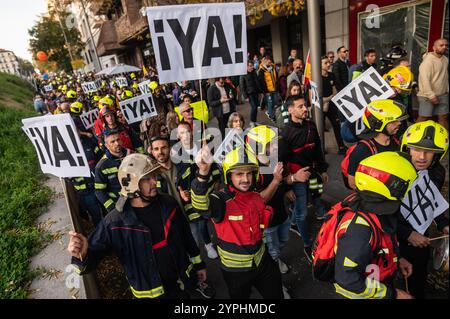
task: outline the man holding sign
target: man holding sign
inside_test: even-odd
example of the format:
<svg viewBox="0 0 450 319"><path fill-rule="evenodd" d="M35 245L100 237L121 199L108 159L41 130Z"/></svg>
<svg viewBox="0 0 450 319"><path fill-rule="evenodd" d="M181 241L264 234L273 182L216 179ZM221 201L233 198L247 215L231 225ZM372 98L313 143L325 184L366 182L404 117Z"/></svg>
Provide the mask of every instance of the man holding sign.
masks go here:
<svg viewBox="0 0 450 319"><path fill-rule="evenodd" d="M411 294L417 298L425 298L424 289L428 272L427 267L430 254L430 240L427 235L427 229L434 219L439 230L448 235L449 231L449 221L442 213L449 207L440 193L445 179L445 169L439 162L445 155L449 146L447 130L439 124L429 120L429 121L417 123L409 127L402 140L402 151L407 152L411 155L411 161L424 182L413 185L412 190L406 200L403 201L397 233L399 238L401 255L413 264L414 273L408 280Z"/></svg>

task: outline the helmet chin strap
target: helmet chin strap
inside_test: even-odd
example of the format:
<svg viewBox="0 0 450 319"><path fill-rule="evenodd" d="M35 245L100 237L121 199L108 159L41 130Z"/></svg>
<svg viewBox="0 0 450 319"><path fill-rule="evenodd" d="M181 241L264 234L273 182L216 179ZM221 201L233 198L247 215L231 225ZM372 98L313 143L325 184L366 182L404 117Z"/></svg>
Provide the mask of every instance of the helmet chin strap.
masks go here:
<svg viewBox="0 0 450 319"><path fill-rule="evenodd" d="M151 197L143 195L140 191L137 191L136 193L137 197L141 198L143 201L148 202L152 202L155 198L157 196Z"/></svg>

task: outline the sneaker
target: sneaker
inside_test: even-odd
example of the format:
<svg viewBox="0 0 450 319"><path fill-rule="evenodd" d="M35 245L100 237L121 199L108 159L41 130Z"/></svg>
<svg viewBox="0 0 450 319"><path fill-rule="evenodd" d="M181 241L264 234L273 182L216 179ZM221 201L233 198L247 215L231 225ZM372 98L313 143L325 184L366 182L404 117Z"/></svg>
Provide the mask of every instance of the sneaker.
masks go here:
<svg viewBox="0 0 450 319"><path fill-rule="evenodd" d="M205 245L205 250L206 248L208 258L212 259L216 259L218 258L218 254L214 247L212 243L210 243Z"/></svg>
<svg viewBox="0 0 450 319"><path fill-rule="evenodd" d="M310 246L305 246L304 248L304 252L306 257L310 264L311 262L312 264L312 250Z"/></svg>
<svg viewBox="0 0 450 319"><path fill-rule="evenodd" d="M214 297L216 292L214 288L210 287L206 282L198 282L197 287L195 290L201 294L204 298L209 299L213 298Z"/></svg>
<svg viewBox="0 0 450 319"><path fill-rule="evenodd" d="M291 224L290 231L291 231L296 234L300 237L301 237L300 233L296 224Z"/></svg>
<svg viewBox="0 0 450 319"><path fill-rule="evenodd" d="M289 267L280 259L278 259L278 264L280 271L281 274L284 274L288 272L289 271Z"/></svg>

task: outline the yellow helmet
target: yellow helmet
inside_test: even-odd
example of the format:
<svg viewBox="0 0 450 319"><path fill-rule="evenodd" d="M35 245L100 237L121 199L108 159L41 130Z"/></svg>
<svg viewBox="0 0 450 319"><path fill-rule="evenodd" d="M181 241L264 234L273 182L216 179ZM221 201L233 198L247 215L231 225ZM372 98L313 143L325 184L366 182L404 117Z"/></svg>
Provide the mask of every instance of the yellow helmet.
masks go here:
<svg viewBox="0 0 450 319"><path fill-rule="evenodd" d="M400 89L403 93L411 93L411 86L414 80L414 76L408 67L404 66L397 66L389 71L389 72L383 75L383 77L388 83L392 87Z"/></svg>
<svg viewBox="0 0 450 319"><path fill-rule="evenodd" d="M366 191L378 194L391 201L401 200L406 194L417 177L416 170L410 161L401 152L382 152L371 156L361 161L355 174L355 182L356 188L360 191Z"/></svg>
<svg viewBox="0 0 450 319"><path fill-rule="evenodd" d="M153 93L156 88L158 87L158 83L156 81L152 81L149 83L149 87L152 93Z"/></svg>
<svg viewBox="0 0 450 319"><path fill-rule="evenodd" d="M229 173L234 170L240 168L250 168L256 172L255 183L259 177L259 167L257 159L254 153L250 150L244 147L240 146L228 153L226 155L222 163L223 172L224 176L224 182L227 184L231 183L231 180L228 180Z"/></svg>
<svg viewBox="0 0 450 319"><path fill-rule="evenodd" d="M383 132L387 124L391 122L404 120L408 118L408 114L406 112L406 108L401 104L395 101L387 99L388 100L378 100L370 102L366 108L363 114L363 122L367 128L374 132Z"/></svg>
<svg viewBox="0 0 450 319"><path fill-rule="evenodd" d="M404 134L402 140L401 149L403 152L407 152L409 147L433 152L441 154L439 161L444 158L449 147L449 135L447 130L441 125L431 120L427 120L429 121L415 123L408 128Z"/></svg>
<svg viewBox="0 0 450 319"><path fill-rule="evenodd" d="M127 197L131 198L141 196L139 193L140 192L139 183L141 179L151 174L157 174L157 170L160 170L161 165L146 155L138 153L134 153L129 155L124 158L119 168L118 173L118 177L121 187L120 194Z"/></svg>
<svg viewBox="0 0 450 319"><path fill-rule="evenodd" d="M74 99L77 98L77 93L73 90L69 90L66 95L66 97L70 99Z"/></svg>
<svg viewBox="0 0 450 319"><path fill-rule="evenodd" d="M83 104L82 103L77 101L77 102L72 103L70 106L70 111L75 114L80 114L83 108Z"/></svg>
<svg viewBox="0 0 450 319"><path fill-rule="evenodd" d="M95 95L94 94L93 101L95 102L99 102L101 100L101 96Z"/></svg>
<svg viewBox="0 0 450 319"><path fill-rule="evenodd" d="M135 79L136 77L135 73L131 73L130 77L131 79Z"/></svg>
<svg viewBox="0 0 450 319"><path fill-rule="evenodd" d="M104 106L112 106L114 105L114 101L109 97L107 96L103 98L99 101L98 107L101 109Z"/></svg>
<svg viewBox="0 0 450 319"><path fill-rule="evenodd" d="M132 92L128 90L124 90L124 91L121 95L121 100L125 100L133 97L133 93Z"/></svg>
<svg viewBox="0 0 450 319"><path fill-rule="evenodd" d="M132 88L138 91L139 91L139 85L136 83L135 82L132 86Z"/></svg>
<svg viewBox="0 0 450 319"><path fill-rule="evenodd" d="M66 93L68 88L67 85L64 85L62 88L62 92L65 93Z"/></svg>
<svg viewBox="0 0 450 319"><path fill-rule="evenodd" d="M275 130L265 125L260 125L253 128L247 133L246 140L246 146L251 148L252 151L257 155L268 155L267 152L268 152L267 147L272 141L276 138L277 134Z"/></svg>

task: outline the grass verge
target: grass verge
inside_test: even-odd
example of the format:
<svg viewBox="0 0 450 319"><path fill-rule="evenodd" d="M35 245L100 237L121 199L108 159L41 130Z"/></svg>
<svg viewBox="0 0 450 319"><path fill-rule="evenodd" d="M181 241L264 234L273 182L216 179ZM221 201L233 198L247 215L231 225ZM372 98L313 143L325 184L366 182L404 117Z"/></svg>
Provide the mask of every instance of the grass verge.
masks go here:
<svg viewBox="0 0 450 319"><path fill-rule="evenodd" d="M21 298L27 298L27 289L32 280L38 273L29 270L30 258L43 247L49 238L49 235L45 233L35 225L36 218L45 211L50 200L51 190L44 185L45 177L41 172L35 150L33 146L21 129L21 119L36 116L31 101L33 94L27 83L17 77L0 73L0 228L0 299ZM11 100L17 102L23 102L20 107L9 105Z"/></svg>

